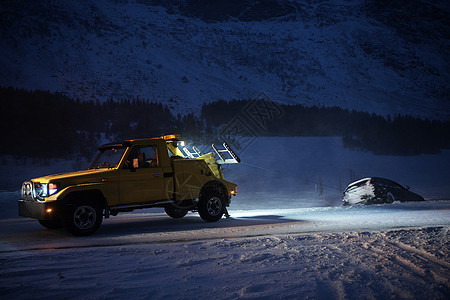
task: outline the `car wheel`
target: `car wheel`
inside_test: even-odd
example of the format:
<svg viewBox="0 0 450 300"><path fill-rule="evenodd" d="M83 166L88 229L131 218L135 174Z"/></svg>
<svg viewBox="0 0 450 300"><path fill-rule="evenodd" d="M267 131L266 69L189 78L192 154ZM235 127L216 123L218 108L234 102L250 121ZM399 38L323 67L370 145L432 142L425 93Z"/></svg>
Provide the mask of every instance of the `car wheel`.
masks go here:
<svg viewBox="0 0 450 300"><path fill-rule="evenodd" d="M175 207L172 205L168 205L164 207L166 214L171 217L177 219L182 218L186 215L188 211L183 209L179 209Z"/></svg>
<svg viewBox="0 0 450 300"><path fill-rule="evenodd" d="M390 192L388 192L386 196L387 202L388 203L392 203L396 200L395 199L394 195Z"/></svg>
<svg viewBox="0 0 450 300"><path fill-rule="evenodd" d="M198 209L200 217L204 220L209 222L213 222L217 221L221 219L223 215L225 210L225 206L223 198L221 194L217 193L208 193L205 197L201 197L199 203L199 207Z"/></svg>
<svg viewBox="0 0 450 300"><path fill-rule="evenodd" d="M72 234L78 236L84 236L92 234L99 228L102 222L103 217L102 210L99 206L89 202L88 203L75 205L70 207L66 216L66 229Z"/></svg>
<svg viewBox="0 0 450 300"><path fill-rule="evenodd" d="M56 217L56 218L48 220L38 220L39 223L44 227L50 229L56 229L64 227L60 219Z"/></svg>

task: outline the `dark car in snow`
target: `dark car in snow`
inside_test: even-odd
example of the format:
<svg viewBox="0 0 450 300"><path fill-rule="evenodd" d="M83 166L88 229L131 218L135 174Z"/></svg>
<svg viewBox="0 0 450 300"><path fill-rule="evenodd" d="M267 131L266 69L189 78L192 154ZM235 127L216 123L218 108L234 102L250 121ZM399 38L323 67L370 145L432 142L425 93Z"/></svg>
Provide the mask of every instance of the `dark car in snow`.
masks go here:
<svg viewBox="0 0 450 300"><path fill-rule="evenodd" d="M343 193L343 205L364 204L372 204L391 203L395 201L405 202L406 201L424 201L423 197L415 193L410 191L408 186L403 186L391 180L377 177L372 177L359 180L349 184Z"/></svg>

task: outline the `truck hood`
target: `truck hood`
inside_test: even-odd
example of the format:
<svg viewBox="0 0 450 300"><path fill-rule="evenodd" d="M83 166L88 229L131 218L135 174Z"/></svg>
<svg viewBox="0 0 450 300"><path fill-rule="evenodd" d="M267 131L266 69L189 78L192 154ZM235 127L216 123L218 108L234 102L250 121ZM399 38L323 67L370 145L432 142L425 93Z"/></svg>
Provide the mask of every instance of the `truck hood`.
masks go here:
<svg viewBox="0 0 450 300"><path fill-rule="evenodd" d="M88 178L96 178L100 177L104 175L110 174L116 170L112 168L106 169L108 168L102 168L100 169L91 169L73 172L57 174L44 176L32 179L33 182L47 183L51 181L53 182L62 181L69 181L76 180L82 178L86 178L88 181Z"/></svg>

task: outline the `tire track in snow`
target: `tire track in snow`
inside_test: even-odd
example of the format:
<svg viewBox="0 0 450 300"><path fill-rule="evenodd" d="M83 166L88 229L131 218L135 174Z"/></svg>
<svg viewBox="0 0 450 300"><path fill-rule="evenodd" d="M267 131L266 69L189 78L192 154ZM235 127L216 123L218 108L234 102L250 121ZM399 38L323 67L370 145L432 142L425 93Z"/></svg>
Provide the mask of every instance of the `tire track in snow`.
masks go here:
<svg viewBox="0 0 450 300"><path fill-rule="evenodd" d="M340 238L337 236L341 243L326 243L328 249L332 249L333 255L339 259L343 258L341 265L352 265L352 271L345 274L341 273L337 276L333 273L338 272L338 267L331 267L320 273L320 281L315 282L319 293L326 293L337 299L347 298L346 295L355 295L354 281L367 281L366 285L357 287L362 298L376 298L376 295L396 295L402 298L412 299L417 297L416 293L411 292L417 287L430 285L431 289L445 292L449 290L449 275L450 265L446 259L441 259L429 252L398 240L405 233L411 236L408 241L413 243L416 235L419 240L424 237L426 238L431 231L443 232L444 237L440 240L447 241L446 229L440 228L427 228L407 231L403 230L398 231L363 233L342 233ZM324 235L324 240L329 240L334 235ZM399 284L399 278L403 278L401 284ZM434 243L438 238L432 237Z"/></svg>
<svg viewBox="0 0 450 300"><path fill-rule="evenodd" d="M380 262L381 269L390 270L386 275L384 286L389 287L395 294L400 295L405 298L415 298L418 296L410 293L414 286L421 286L430 285L432 289L442 290L443 289L449 291L450 281L450 265L448 262L448 256L440 259L422 247L418 248L398 240L405 232L405 230L382 232L377 234L382 238L380 243L376 243L376 239L371 243L365 244L365 248L372 253L376 260ZM425 228L421 229L411 230L405 233L416 236L408 240L412 245L415 240L422 240L423 236L427 237L430 231L435 231L446 235L448 230L441 228ZM403 277L408 288L401 288L392 283L390 278L398 278ZM444 237L441 241L447 242L448 237ZM439 238L434 237L434 242Z"/></svg>
<svg viewBox="0 0 450 300"><path fill-rule="evenodd" d="M434 279L436 281L442 284L450 285L450 281L449 277L450 263L441 260L437 258L432 254L399 241L390 241L389 243L394 247L403 250L401 254L395 255L395 258L404 266L409 268L414 271L422 277L431 275ZM427 266L423 266L424 262L426 262Z"/></svg>

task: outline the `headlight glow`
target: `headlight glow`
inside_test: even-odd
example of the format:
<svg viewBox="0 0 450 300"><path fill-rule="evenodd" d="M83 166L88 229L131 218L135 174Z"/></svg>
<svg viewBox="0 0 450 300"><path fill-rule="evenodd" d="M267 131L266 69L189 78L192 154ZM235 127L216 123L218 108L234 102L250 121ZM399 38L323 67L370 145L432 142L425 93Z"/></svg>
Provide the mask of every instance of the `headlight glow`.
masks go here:
<svg viewBox="0 0 450 300"><path fill-rule="evenodd" d="M39 183L38 182L34 183L34 197L37 199L42 199L42 198L47 196L48 194L47 188L47 184L43 183Z"/></svg>
<svg viewBox="0 0 450 300"><path fill-rule="evenodd" d="M49 183L48 186L48 194L49 196L55 194L58 190L58 185L55 183Z"/></svg>
<svg viewBox="0 0 450 300"><path fill-rule="evenodd" d="M34 198L40 200L44 200L43 198L54 194L57 193L58 189L58 184L54 183L40 183L36 182L35 184L34 182L34 189L33 194Z"/></svg>

